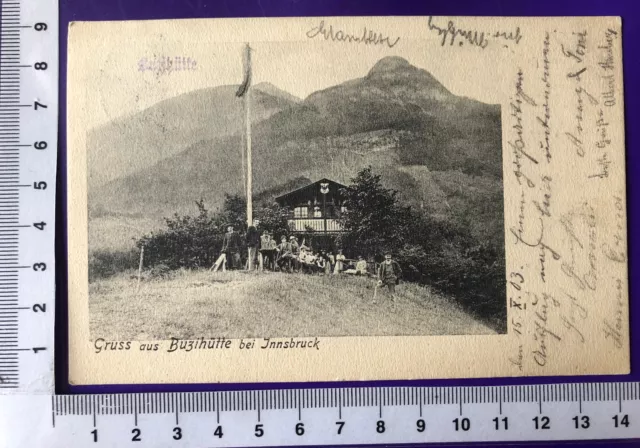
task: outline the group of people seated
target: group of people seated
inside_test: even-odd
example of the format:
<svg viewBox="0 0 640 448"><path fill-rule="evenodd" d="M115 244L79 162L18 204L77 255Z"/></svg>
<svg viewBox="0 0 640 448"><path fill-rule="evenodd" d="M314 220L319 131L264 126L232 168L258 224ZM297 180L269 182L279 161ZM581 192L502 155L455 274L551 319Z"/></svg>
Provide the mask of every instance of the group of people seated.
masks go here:
<svg viewBox="0 0 640 448"><path fill-rule="evenodd" d="M241 238L232 225L228 226L223 242L222 252L226 255L227 269L253 269L289 272L303 272L313 274L330 274L369 275L368 263L361 255L356 259L347 259L341 250L336 251L316 250L309 246L305 245L305 240L300 243L294 234L288 237L284 235L280 237L280 243L277 243L270 231L265 231L261 234L257 229L259 222L255 220L254 225L249 227L246 234L244 244L248 250L244 253L248 255L244 264L241 255L243 243Z"/></svg>
<svg viewBox="0 0 640 448"><path fill-rule="evenodd" d="M246 269L250 272L254 269L288 272L299 272L324 275L337 274L358 275L376 277L378 281L376 287L387 287L391 296L395 301L395 288L402 276L402 271L399 263L392 259L390 251L385 252L384 262L377 263L373 260L366 262L361 255L355 260L346 258L342 251L313 250L310 246L305 245L305 239L300 244L296 236L292 235L288 238L283 234L278 245L270 231L264 231L261 235L257 228L259 223L256 219L246 232L246 264L241 257L242 242L240 237L232 225L228 225L222 247L222 254L211 269L216 270L221 263L224 271L228 261L228 269Z"/></svg>
<svg viewBox="0 0 640 448"><path fill-rule="evenodd" d="M311 247L299 242L295 236L290 236L289 239L282 235L280 245L273 247L273 239L269 233L265 231L260 252L263 257L263 266L267 269L278 270L286 272L302 272L312 274L338 274L342 273L356 275L367 275L367 263L361 255L357 260L347 259L341 250L334 252L321 249L316 251Z"/></svg>

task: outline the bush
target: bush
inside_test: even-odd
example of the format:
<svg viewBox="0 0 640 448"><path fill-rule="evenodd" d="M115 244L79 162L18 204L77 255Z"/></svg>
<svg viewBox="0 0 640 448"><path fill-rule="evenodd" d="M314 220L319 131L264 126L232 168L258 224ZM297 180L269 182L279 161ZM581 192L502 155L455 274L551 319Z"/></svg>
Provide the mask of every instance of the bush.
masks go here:
<svg viewBox="0 0 640 448"><path fill-rule="evenodd" d="M425 251L421 246L406 246L398 252L397 259L403 269L403 276L405 280L431 285L442 291L453 295L461 306L500 332L506 331L506 297L505 268L504 257L493 257L492 249L483 244L465 250L450 244L444 244L439 250Z"/></svg>
<svg viewBox="0 0 640 448"><path fill-rule="evenodd" d="M144 247L145 254L144 261L145 266L167 265L168 269L209 267L214 263L222 245L223 235L222 231L223 223L218 219L211 218L202 200L196 202L198 209L198 216L181 216L176 214L173 218L166 218L167 229L162 231L143 236L136 242L136 246L140 249Z"/></svg>
<svg viewBox="0 0 640 448"><path fill-rule="evenodd" d="M130 269L137 269L139 261L139 252L133 249L129 251L118 251L100 250L92 251L89 256L88 268L89 282L92 282L96 280L109 277L123 271Z"/></svg>

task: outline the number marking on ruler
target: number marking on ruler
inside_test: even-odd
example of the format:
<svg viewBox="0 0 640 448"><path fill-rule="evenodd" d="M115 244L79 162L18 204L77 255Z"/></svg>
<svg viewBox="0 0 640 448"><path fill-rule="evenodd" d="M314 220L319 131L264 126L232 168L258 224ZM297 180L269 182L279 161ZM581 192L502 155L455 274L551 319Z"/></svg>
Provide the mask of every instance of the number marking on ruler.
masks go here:
<svg viewBox="0 0 640 448"><path fill-rule="evenodd" d="M53 391L54 255L55 201L57 131L58 31L57 2L53 0L30 2L23 0L2 0L0 11L0 393L22 392L35 393L49 393Z"/></svg>

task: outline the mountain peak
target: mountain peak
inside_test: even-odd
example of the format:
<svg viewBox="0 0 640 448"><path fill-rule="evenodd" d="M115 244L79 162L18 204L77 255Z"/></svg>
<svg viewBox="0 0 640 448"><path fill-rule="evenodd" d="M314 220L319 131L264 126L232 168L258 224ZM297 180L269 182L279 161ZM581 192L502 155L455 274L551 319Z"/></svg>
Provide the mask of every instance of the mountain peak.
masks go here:
<svg viewBox="0 0 640 448"><path fill-rule="evenodd" d="M415 66L402 57L394 56L389 56L381 59L373 66L365 78L370 82L389 87L401 83L404 87L422 92L421 94L440 100L448 100L453 95L432 75L426 70Z"/></svg>
<svg viewBox="0 0 640 448"><path fill-rule="evenodd" d="M260 91L270 95L283 98L294 103L300 103L301 99L289 93L269 82L261 82L254 85L254 88Z"/></svg>
<svg viewBox="0 0 640 448"><path fill-rule="evenodd" d="M254 87L260 90L280 90L278 87L273 84L269 82L262 82L255 84Z"/></svg>
<svg viewBox="0 0 640 448"><path fill-rule="evenodd" d="M383 73L416 68L412 65L405 59L401 57L395 56L388 56L379 60L371 69L369 73L370 75L376 73Z"/></svg>

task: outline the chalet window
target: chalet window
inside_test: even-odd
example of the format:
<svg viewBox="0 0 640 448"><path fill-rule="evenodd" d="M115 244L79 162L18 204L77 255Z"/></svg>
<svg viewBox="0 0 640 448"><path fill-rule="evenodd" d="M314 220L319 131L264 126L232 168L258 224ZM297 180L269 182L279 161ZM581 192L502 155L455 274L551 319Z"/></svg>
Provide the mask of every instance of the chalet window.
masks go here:
<svg viewBox="0 0 640 448"><path fill-rule="evenodd" d="M314 218L321 218L322 216L321 210L319 206L315 206L314 208L314 212L313 214Z"/></svg>
<svg viewBox="0 0 640 448"><path fill-rule="evenodd" d="M304 206L300 206L302 207L295 207L294 210L294 218L308 218L308 207Z"/></svg>

